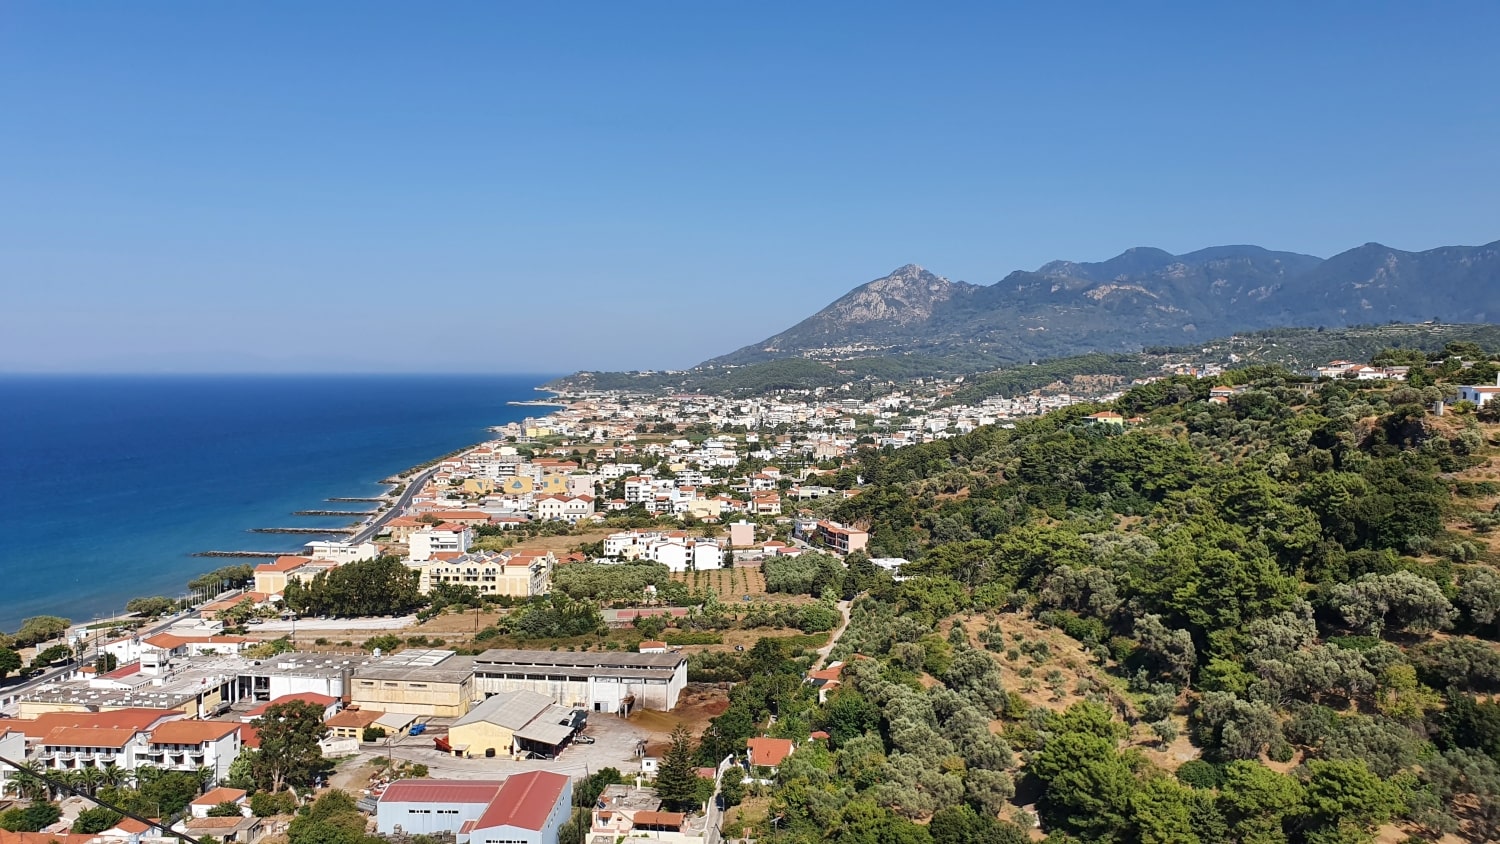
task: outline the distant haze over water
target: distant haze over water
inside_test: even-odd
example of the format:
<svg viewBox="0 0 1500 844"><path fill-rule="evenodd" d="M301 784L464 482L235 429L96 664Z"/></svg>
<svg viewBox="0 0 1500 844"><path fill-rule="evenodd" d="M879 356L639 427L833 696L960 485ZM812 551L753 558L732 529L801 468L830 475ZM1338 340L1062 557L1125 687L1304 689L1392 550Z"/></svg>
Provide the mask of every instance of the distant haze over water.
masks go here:
<svg viewBox="0 0 1500 844"><path fill-rule="evenodd" d="M369 510L374 503L327 503L328 497L373 496L383 491L379 479L490 436L487 427L547 413L547 408L507 406L507 402L542 397L533 388L550 376L0 376L0 630L13 631L24 617L45 613L81 620L121 612L129 597L158 594L177 597L195 575L242 559L189 557L202 550L295 550L313 536L248 534L249 527L341 527L354 519L293 517L297 509Z"/></svg>

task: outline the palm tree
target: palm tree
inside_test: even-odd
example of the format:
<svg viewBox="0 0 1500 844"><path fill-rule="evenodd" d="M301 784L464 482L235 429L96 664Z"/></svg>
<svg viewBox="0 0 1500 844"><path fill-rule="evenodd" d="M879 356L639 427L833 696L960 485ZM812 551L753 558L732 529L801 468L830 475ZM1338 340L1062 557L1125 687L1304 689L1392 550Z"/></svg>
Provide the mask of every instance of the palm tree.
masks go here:
<svg viewBox="0 0 1500 844"><path fill-rule="evenodd" d="M90 766L80 769L77 773L78 784L89 797L94 797L104 781L103 772L97 767Z"/></svg>
<svg viewBox="0 0 1500 844"><path fill-rule="evenodd" d="M195 772L195 774L200 784L200 790L207 791L216 779L216 773L215 769L207 766L199 766Z"/></svg>
<svg viewBox="0 0 1500 844"><path fill-rule="evenodd" d="M102 784L111 787L120 787L128 785L132 777L131 772L119 766L114 762L108 762L100 771L102 779Z"/></svg>
<svg viewBox="0 0 1500 844"><path fill-rule="evenodd" d="M53 780L59 783L59 787L50 790L58 793L59 797L62 793L76 793L81 790L81 769L66 769L54 772L52 776Z"/></svg>
<svg viewBox="0 0 1500 844"><path fill-rule="evenodd" d="M146 765L137 767L134 773L134 779L139 787L144 787L149 785L159 779L163 773L161 769L153 766Z"/></svg>
<svg viewBox="0 0 1500 844"><path fill-rule="evenodd" d="M31 800L45 799L48 793L48 785L37 776L45 771L40 761L34 759L25 761L20 768L6 783L5 790L22 799Z"/></svg>

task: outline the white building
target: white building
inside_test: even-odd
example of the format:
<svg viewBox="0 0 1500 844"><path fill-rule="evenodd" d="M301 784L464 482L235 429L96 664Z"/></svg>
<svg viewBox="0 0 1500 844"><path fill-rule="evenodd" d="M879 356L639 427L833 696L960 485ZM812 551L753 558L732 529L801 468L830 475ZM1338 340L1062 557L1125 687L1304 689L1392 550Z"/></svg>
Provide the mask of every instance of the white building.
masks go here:
<svg viewBox="0 0 1500 844"><path fill-rule="evenodd" d="M543 495L535 499L535 513L540 520L565 521L572 524L592 516L595 510L593 497L589 495L566 496L562 495Z"/></svg>
<svg viewBox="0 0 1500 844"><path fill-rule="evenodd" d="M412 532L408 539L409 558L415 562L426 562L438 554L462 554L467 552L472 544L473 538L473 531L469 526L448 523L428 527Z"/></svg>
<svg viewBox="0 0 1500 844"><path fill-rule="evenodd" d="M305 555L315 560L328 560L343 564L376 558L379 552L377 547L371 542L356 544L340 541L314 541L305 544Z"/></svg>
<svg viewBox="0 0 1500 844"><path fill-rule="evenodd" d="M1497 376L1497 386L1459 386L1459 401L1471 401L1476 405L1482 407L1500 395L1500 376Z"/></svg>
<svg viewBox="0 0 1500 844"><path fill-rule="evenodd" d="M25 734L0 725L0 756L14 760L21 760L25 758ZM14 776L14 772L8 765L0 764L0 794L8 793L6 786L9 779Z"/></svg>
<svg viewBox="0 0 1500 844"><path fill-rule="evenodd" d="M558 844L560 829L571 815L573 784L569 776L549 771L532 771L511 776L472 826L465 825L459 832L456 844Z"/></svg>
<svg viewBox="0 0 1500 844"><path fill-rule="evenodd" d="M477 820L495 799L503 784L503 780L467 780L408 779L395 781L389 785L379 799L376 812L377 830L380 835L458 833L463 825Z"/></svg>
<svg viewBox="0 0 1500 844"><path fill-rule="evenodd" d="M681 654L663 654L566 652L493 649L476 656L474 661L475 693L484 696L517 690L530 690L550 697L559 705L599 712L625 714L639 708L668 711L674 708L687 682L687 658Z"/></svg>
<svg viewBox="0 0 1500 844"><path fill-rule="evenodd" d="M228 777L230 765L239 754L241 747L241 724L234 722L205 721L180 719L164 723L152 730L144 753L137 756L137 762L163 769L193 771L203 768L212 770L215 783Z"/></svg>

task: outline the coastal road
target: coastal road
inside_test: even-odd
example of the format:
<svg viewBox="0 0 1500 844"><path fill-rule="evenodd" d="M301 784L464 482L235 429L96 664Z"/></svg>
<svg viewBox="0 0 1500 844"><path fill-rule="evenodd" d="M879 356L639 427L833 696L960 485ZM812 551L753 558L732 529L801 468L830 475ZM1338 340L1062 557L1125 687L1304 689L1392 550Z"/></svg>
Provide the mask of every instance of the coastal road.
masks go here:
<svg viewBox="0 0 1500 844"><path fill-rule="evenodd" d="M73 625L61 641L70 644L82 638L84 645L79 650L76 660L60 667L50 668L21 683L0 687L0 717L9 717L15 714L21 696L45 684L56 681L77 670L78 666L92 662L97 656L93 632L84 624ZM178 622L198 615L197 610L185 610L164 618L153 625L142 630L136 636L144 638L166 630ZM226 597L231 597L237 593L227 593Z"/></svg>
<svg viewBox="0 0 1500 844"><path fill-rule="evenodd" d="M392 505L349 538L349 544L356 545L371 540L377 535L387 522L401 513L410 505L412 499L427 481L439 470L435 466L420 473L409 480L402 494Z"/></svg>

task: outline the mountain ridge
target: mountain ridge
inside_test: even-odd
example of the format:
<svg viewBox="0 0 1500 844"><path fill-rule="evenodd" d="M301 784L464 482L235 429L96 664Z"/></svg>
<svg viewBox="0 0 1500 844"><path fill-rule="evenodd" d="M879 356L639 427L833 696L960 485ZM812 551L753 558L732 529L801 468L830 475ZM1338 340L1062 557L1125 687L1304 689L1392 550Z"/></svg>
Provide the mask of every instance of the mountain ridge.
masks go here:
<svg viewBox="0 0 1500 844"><path fill-rule="evenodd" d="M1015 270L988 286L952 281L913 263L865 283L777 335L705 362L699 366L741 365L790 357L831 360L870 355L946 354L965 348L1009 360L1134 350L1146 345L1183 342L1247 331L1296 325L1344 326L1388 321L1415 322L1430 320L1471 323L1500 322L1500 240L1480 246L1445 246L1412 253L1371 242L1325 258L1246 244L1213 246L1178 255L1152 246L1136 246L1102 262L1049 261L1033 271Z"/></svg>

